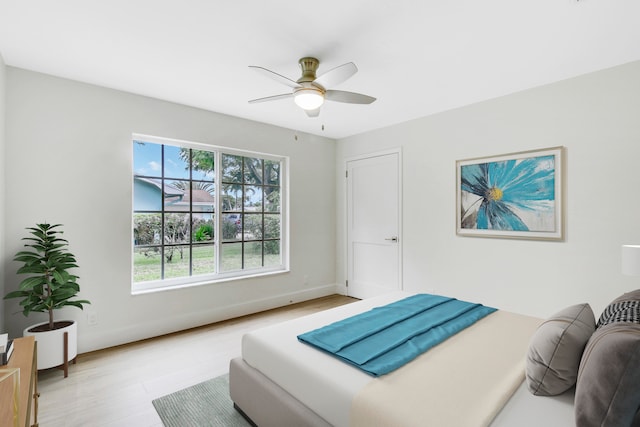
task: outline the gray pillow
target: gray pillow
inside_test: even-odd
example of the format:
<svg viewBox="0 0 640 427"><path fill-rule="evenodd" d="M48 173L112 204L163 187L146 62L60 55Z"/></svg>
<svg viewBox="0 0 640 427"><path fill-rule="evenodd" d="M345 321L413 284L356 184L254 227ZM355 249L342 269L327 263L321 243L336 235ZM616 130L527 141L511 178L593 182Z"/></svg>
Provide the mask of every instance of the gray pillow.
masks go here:
<svg viewBox="0 0 640 427"><path fill-rule="evenodd" d="M640 324L624 322L616 322L601 327L593 334L584 351L577 380L575 402L576 425L582 427L640 427Z"/></svg>
<svg viewBox="0 0 640 427"><path fill-rule="evenodd" d="M595 317L589 304L585 303L568 307L552 316L539 326L530 341L526 359L526 378L529 391L534 395L549 396L561 394L576 384L577 375L583 351L587 342L595 330Z"/></svg>

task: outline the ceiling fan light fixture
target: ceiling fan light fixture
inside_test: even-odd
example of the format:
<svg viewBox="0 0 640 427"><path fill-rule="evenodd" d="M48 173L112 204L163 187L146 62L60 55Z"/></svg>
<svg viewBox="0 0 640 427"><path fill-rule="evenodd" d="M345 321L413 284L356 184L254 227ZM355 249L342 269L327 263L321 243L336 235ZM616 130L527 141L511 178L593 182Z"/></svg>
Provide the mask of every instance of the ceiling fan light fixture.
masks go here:
<svg viewBox="0 0 640 427"><path fill-rule="evenodd" d="M301 108L308 111L318 109L324 102L324 95L320 90L312 88L301 88L296 90L294 96L294 102Z"/></svg>
<svg viewBox="0 0 640 427"><path fill-rule="evenodd" d="M260 66L248 66L251 68L294 90L287 93L250 100L250 104L268 101L273 101L293 97L296 105L305 111L307 117L318 117L322 106L325 100L350 104L371 104L377 98L357 93L331 89L332 87L345 81L355 74L358 70L353 62L346 63L332 69L316 78L316 72L320 63L316 58L307 57L299 59L299 64L303 75L296 81Z"/></svg>

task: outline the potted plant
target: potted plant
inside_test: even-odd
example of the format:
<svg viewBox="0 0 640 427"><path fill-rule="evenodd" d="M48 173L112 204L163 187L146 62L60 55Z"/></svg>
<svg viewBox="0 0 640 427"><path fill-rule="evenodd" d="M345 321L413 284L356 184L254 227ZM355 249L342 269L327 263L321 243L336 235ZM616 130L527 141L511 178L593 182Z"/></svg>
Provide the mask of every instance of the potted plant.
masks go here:
<svg viewBox="0 0 640 427"><path fill-rule="evenodd" d="M19 285L19 290L8 293L4 298L24 298L20 301L25 317L32 312L41 312L48 313L48 321L30 326L24 330L24 336L33 335L38 343L38 369L45 369L66 364L77 356L77 326L75 321L54 321L54 310L67 306L73 306L83 309L83 304L91 304L88 300L74 299L80 289L77 281L78 277L68 271L77 267L75 256L67 250L68 241L59 236L64 233L59 228L61 224L52 225L45 223L27 228L32 236L23 238L27 242L24 246L29 249L19 251L13 259L23 263L16 273L29 275ZM64 335L67 331L67 360L64 360Z"/></svg>

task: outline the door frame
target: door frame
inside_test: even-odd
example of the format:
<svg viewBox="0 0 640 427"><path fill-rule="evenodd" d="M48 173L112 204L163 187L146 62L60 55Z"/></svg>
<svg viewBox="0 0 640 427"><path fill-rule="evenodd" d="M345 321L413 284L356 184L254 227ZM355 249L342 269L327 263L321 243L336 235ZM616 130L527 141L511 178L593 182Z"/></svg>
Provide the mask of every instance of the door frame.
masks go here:
<svg viewBox="0 0 640 427"><path fill-rule="evenodd" d="M404 244L403 225L403 164L402 147L389 148L391 149L372 152L353 156L345 157L343 161L343 182L344 206L343 213L344 233L342 245L344 252L344 283L346 295L349 295L349 288L347 283L349 279L349 250L348 246L349 238L349 211L349 199L347 180L348 163L354 161L363 160L393 154L397 154L398 158L398 174L397 178L398 186L398 282L398 290L404 289L403 282L403 248Z"/></svg>

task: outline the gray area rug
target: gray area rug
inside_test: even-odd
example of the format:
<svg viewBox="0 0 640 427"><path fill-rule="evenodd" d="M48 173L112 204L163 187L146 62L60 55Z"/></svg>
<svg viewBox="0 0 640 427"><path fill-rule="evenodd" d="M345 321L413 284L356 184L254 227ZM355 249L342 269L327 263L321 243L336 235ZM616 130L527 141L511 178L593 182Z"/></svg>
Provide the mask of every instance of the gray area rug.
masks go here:
<svg viewBox="0 0 640 427"><path fill-rule="evenodd" d="M236 427L245 427L250 425L233 407L233 403L229 396L228 373L221 376L178 391L154 400L152 402L165 427L206 427L213 426Z"/></svg>

